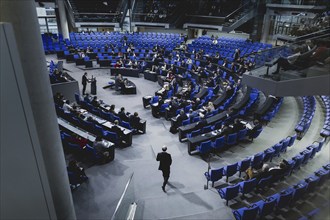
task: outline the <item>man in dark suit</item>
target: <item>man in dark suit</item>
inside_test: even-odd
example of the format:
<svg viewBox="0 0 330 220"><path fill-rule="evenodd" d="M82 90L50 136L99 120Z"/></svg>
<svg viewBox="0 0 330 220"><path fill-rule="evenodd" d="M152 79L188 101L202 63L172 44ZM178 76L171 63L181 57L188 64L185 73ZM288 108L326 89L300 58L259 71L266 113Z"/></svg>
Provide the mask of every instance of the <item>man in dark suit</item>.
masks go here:
<svg viewBox="0 0 330 220"><path fill-rule="evenodd" d="M162 187L162 189L165 193L165 187L168 181L170 174L170 167L172 163L172 159L170 154L166 152L168 147L164 146L163 145L162 152L157 154L157 156L156 160L160 162L159 167L158 169L162 171L164 180Z"/></svg>
<svg viewBox="0 0 330 220"><path fill-rule="evenodd" d="M89 81L87 77L87 73L86 71L82 77L82 78L83 92L82 90L83 94L84 96L85 94L87 83L88 81L89 83Z"/></svg>

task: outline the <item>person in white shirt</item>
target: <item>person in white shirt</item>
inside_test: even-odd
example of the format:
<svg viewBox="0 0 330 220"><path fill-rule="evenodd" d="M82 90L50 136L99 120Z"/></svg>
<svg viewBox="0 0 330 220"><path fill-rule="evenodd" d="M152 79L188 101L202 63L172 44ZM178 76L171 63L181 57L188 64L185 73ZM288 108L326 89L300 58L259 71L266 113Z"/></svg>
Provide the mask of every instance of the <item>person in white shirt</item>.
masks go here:
<svg viewBox="0 0 330 220"><path fill-rule="evenodd" d="M63 109L64 113L70 113L73 108L72 109L72 105L71 107L70 104L69 100L66 100L66 101L63 106Z"/></svg>

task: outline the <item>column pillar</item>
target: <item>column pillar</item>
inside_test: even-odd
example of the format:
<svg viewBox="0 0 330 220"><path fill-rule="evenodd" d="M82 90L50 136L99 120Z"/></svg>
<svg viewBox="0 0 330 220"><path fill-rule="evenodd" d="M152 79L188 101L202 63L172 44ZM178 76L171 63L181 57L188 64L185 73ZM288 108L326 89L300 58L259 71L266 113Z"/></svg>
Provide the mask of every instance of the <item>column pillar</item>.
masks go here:
<svg viewBox="0 0 330 220"><path fill-rule="evenodd" d="M68 38L69 40L69 34L68 23L66 13L65 7L64 0L57 0L56 2L58 6L59 14L60 26L60 30L59 30L61 34L62 34L64 39Z"/></svg>
<svg viewBox="0 0 330 220"><path fill-rule="evenodd" d="M0 13L0 21L11 23L13 27L18 50L22 66L24 76L33 113L33 120L36 127L38 139L41 147L43 164L44 163L57 218L60 219L76 219L71 192L68 179L64 154L59 134L57 119L54 106L53 99L49 78L47 71L46 61L43 49L39 25L34 0L6 0L1 2Z"/></svg>
<svg viewBox="0 0 330 220"><path fill-rule="evenodd" d="M262 27L263 32L261 40L261 42L266 43L269 35L270 27L270 10L267 8L266 14L264 15L263 28Z"/></svg>

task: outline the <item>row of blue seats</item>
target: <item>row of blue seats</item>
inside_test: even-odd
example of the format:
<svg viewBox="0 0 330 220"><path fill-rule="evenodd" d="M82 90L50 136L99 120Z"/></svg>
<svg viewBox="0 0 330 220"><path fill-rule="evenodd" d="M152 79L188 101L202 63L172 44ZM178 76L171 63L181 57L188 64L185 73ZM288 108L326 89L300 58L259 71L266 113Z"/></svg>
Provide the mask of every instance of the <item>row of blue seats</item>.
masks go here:
<svg viewBox="0 0 330 220"><path fill-rule="evenodd" d="M229 134L228 136L224 136L216 138L214 142L210 140L203 142L195 148L200 154L204 155L214 151L220 151L229 146L232 146L238 144L238 142L245 140L247 136L248 131L247 129L243 129L235 133ZM250 135L247 137L252 140L258 137L262 131L264 129L260 128Z"/></svg>
<svg viewBox="0 0 330 220"><path fill-rule="evenodd" d="M84 147L84 148L77 143L76 143L73 141L75 137L74 137L66 132L62 131L60 131L61 138L64 149L64 150L77 156L88 161L95 162L99 161L101 158L101 157L97 152L91 145L91 143L87 143Z"/></svg>
<svg viewBox="0 0 330 220"><path fill-rule="evenodd" d="M299 134L299 138L301 138L302 137L304 133L306 133L309 128L315 113L316 105L316 101L314 97L312 96L304 96L303 98L302 96L304 108L303 114L300 119L300 120L295 128L295 131Z"/></svg>
<svg viewBox="0 0 330 220"><path fill-rule="evenodd" d="M64 113L63 109L58 106L56 107L57 115L60 117L68 121L73 124L73 125L78 127L95 135L100 135L105 139L113 143L117 146L121 140L119 140L118 134L115 133L103 128L102 126L95 123L84 120L81 119L71 113Z"/></svg>
<svg viewBox="0 0 330 220"><path fill-rule="evenodd" d="M309 160L313 158L318 151L316 149L318 148L309 149L307 146L306 150L305 150L301 152L290 160L289 159L287 167L288 166L285 171L285 172L280 175L274 176L270 176L263 178L259 179L261 180L253 179L249 180L238 183L233 186L229 186L224 188L218 189L218 194L219 192L220 197L226 200L226 204L228 205L228 201L237 197L239 193L245 194L248 193L252 192L255 188L259 189L263 189L267 187L272 184L272 183L281 179L286 176L289 176L295 170L300 169L301 166L306 164L310 161Z"/></svg>
<svg viewBox="0 0 330 220"><path fill-rule="evenodd" d="M321 98L323 102L325 109L325 118L323 127L320 133L321 136L324 137L329 137L330 135L330 96L321 96Z"/></svg>
<svg viewBox="0 0 330 220"><path fill-rule="evenodd" d="M294 143L296 139L296 138L295 134L294 136L288 136L287 138L283 139L273 146L263 151L256 154L252 157L247 158L241 161L225 167L218 168L212 169L207 172L204 173L205 176L207 180L207 186L209 181L213 182L212 183L212 187L213 187L215 182L221 180L223 176L227 176L227 182L229 177L234 175L235 173L239 171L239 176L241 176L241 172L245 172L249 167L251 167L255 169L259 169L262 165L264 163L268 161L271 161L273 157L278 156L283 152L285 152L287 147L291 147ZM229 170L231 171L228 173L224 171Z"/></svg>
<svg viewBox="0 0 330 220"><path fill-rule="evenodd" d="M233 211L234 216L236 220L241 220L262 219L271 214L275 211L278 211L283 208L287 209L291 206L298 201L306 198L306 196L314 192L317 188L320 189L323 185L329 179L330 175L330 164L329 164L322 167L311 175L305 179L292 186L291 186L284 190L252 204L246 207ZM309 219L304 217L300 219Z"/></svg>
<svg viewBox="0 0 330 220"><path fill-rule="evenodd" d="M83 100L80 99L80 95L76 93L75 92L75 96L76 102L91 113L104 119L108 121L113 122L116 120L118 120L120 126L133 131L134 130L131 126L129 122L123 121L117 116L109 112L106 112L98 108L93 106L90 102Z"/></svg>
<svg viewBox="0 0 330 220"><path fill-rule="evenodd" d="M265 115L261 117L261 120L267 123L271 121L274 116L275 118L275 116L279 110L282 104L284 99L283 98L279 98L281 99L267 111Z"/></svg>

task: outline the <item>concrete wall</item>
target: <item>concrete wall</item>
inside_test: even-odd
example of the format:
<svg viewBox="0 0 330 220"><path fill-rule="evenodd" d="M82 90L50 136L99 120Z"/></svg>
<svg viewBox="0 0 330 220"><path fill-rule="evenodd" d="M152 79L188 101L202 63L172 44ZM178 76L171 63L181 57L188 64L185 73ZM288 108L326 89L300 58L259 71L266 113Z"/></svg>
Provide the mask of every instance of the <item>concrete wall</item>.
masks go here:
<svg viewBox="0 0 330 220"><path fill-rule="evenodd" d="M0 219L39 219L43 220L50 219L56 219L54 204L50 190L44 163L42 158L41 147L39 143L30 101L25 83L20 60L13 40L14 38L13 32L9 33L8 24L6 30L2 24L0 27L1 54L0 77L0 100L1 104L0 119L0 143L0 159L1 164L0 181L0 211Z"/></svg>

